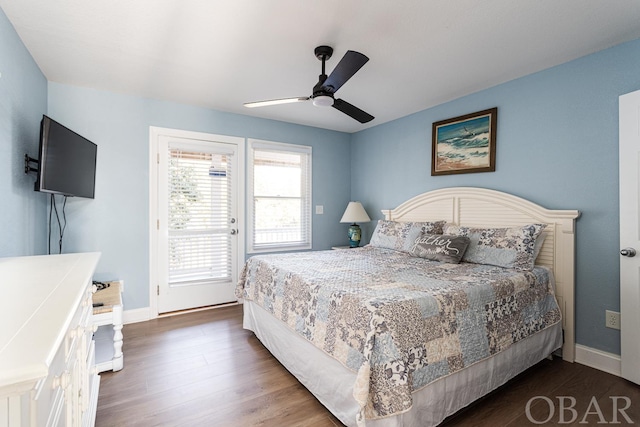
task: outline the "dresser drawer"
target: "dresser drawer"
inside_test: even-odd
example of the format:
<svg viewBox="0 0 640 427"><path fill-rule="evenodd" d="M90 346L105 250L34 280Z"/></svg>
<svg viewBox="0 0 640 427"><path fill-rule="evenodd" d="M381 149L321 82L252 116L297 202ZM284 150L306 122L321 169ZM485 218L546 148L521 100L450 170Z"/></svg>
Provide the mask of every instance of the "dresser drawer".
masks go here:
<svg viewBox="0 0 640 427"><path fill-rule="evenodd" d="M39 426L44 425L64 425L64 423L60 424L60 420L66 420L64 412L61 408L64 404L65 393L71 381L71 376L68 364L67 349L62 345L56 353L49 369L49 375L44 379L40 381L36 387L34 397L34 402L36 410L36 421L35 425Z"/></svg>
<svg viewBox="0 0 640 427"><path fill-rule="evenodd" d="M92 302L92 286L88 286L72 318L71 325L65 334L64 343L58 350L55 355L49 371L51 375L39 382L35 390L34 401L36 409L36 426L51 426L80 425L84 412L88 409L90 396L92 387L90 375L94 373L95 355L94 344L92 338L94 326L92 320L93 311Z"/></svg>
<svg viewBox="0 0 640 427"><path fill-rule="evenodd" d="M66 425L66 420L64 407L65 401L65 391L60 387L55 389L53 394L53 398L51 402L51 408L48 419L46 423L46 427L61 427Z"/></svg>
<svg viewBox="0 0 640 427"><path fill-rule="evenodd" d="M81 303L74 314L71 324L72 325L65 336L65 348L67 358L74 357L74 350L78 345L78 340L84 335L88 335L90 337L93 331L92 320L92 286L89 286L87 290L84 294Z"/></svg>

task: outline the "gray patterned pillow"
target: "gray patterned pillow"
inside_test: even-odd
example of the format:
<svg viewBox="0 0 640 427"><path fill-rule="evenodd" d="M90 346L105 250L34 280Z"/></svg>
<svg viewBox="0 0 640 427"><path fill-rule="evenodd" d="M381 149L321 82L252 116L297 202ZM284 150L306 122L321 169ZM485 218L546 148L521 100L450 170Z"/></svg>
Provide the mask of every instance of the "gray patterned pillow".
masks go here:
<svg viewBox="0 0 640 427"><path fill-rule="evenodd" d="M525 271L533 269L536 253L536 241L541 235L547 224L532 224L520 227L502 228L475 228L446 224L443 231L446 234L470 237L470 244L463 257L463 261L472 263L493 265Z"/></svg>
<svg viewBox="0 0 640 427"><path fill-rule="evenodd" d="M446 221L422 222L402 222L383 220L379 220L370 241L370 245L376 247L392 249L397 251L408 252L412 246L416 238L423 233L436 234L442 234L442 228Z"/></svg>
<svg viewBox="0 0 640 427"><path fill-rule="evenodd" d="M425 233L415 239L414 243L409 252L410 255L437 261L456 264L460 262L470 242L469 238L465 236L443 235L437 235Z"/></svg>

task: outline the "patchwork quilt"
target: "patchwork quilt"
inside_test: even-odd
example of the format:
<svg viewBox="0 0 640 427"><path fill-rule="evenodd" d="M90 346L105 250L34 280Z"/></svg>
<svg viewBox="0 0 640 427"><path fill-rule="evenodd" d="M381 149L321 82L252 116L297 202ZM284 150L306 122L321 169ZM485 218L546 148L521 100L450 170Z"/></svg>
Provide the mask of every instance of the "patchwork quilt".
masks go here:
<svg viewBox="0 0 640 427"><path fill-rule="evenodd" d="M518 341L561 321L561 314L554 295L552 274L547 268L536 267L531 271L519 271L494 266L468 263L452 264L433 261L389 249L366 246L354 249L255 256L246 261L236 292L238 298L253 301L287 324L290 328L357 374L354 396L362 408L361 417L372 419L395 415L409 410L412 405L412 393L434 381L496 354Z"/></svg>

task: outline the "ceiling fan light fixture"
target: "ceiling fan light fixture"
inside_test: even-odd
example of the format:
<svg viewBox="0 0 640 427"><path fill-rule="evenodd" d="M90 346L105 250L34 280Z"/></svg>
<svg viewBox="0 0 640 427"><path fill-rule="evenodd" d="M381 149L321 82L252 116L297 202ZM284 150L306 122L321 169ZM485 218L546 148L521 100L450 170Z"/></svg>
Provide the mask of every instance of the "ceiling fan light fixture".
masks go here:
<svg viewBox="0 0 640 427"><path fill-rule="evenodd" d="M313 98L313 104L314 106L323 107L328 107L333 105L334 101L333 97L325 95L318 95Z"/></svg>

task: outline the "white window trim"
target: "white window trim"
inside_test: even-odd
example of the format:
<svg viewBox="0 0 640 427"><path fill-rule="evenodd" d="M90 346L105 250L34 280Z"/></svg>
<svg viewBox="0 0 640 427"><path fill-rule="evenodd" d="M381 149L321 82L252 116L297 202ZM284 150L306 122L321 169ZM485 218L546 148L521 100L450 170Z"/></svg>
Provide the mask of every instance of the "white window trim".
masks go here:
<svg viewBox="0 0 640 427"><path fill-rule="evenodd" d="M312 249L313 241L313 221L312 208L313 204L312 193L313 184L312 179L312 147L308 146L254 139L247 139L248 143L247 152L247 189L246 193L247 197L246 205L247 221L247 242L246 240L247 253L264 253L290 251L305 250ZM309 226L309 239L308 244L273 244L268 246L264 245L259 248L254 248L253 239L254 214L253 191L253 157L254 149L263 149L287 152L303 153L309 155L308 176L310 182L308 196L309 210L308 208L309 216L308 220Z"/></svg>

